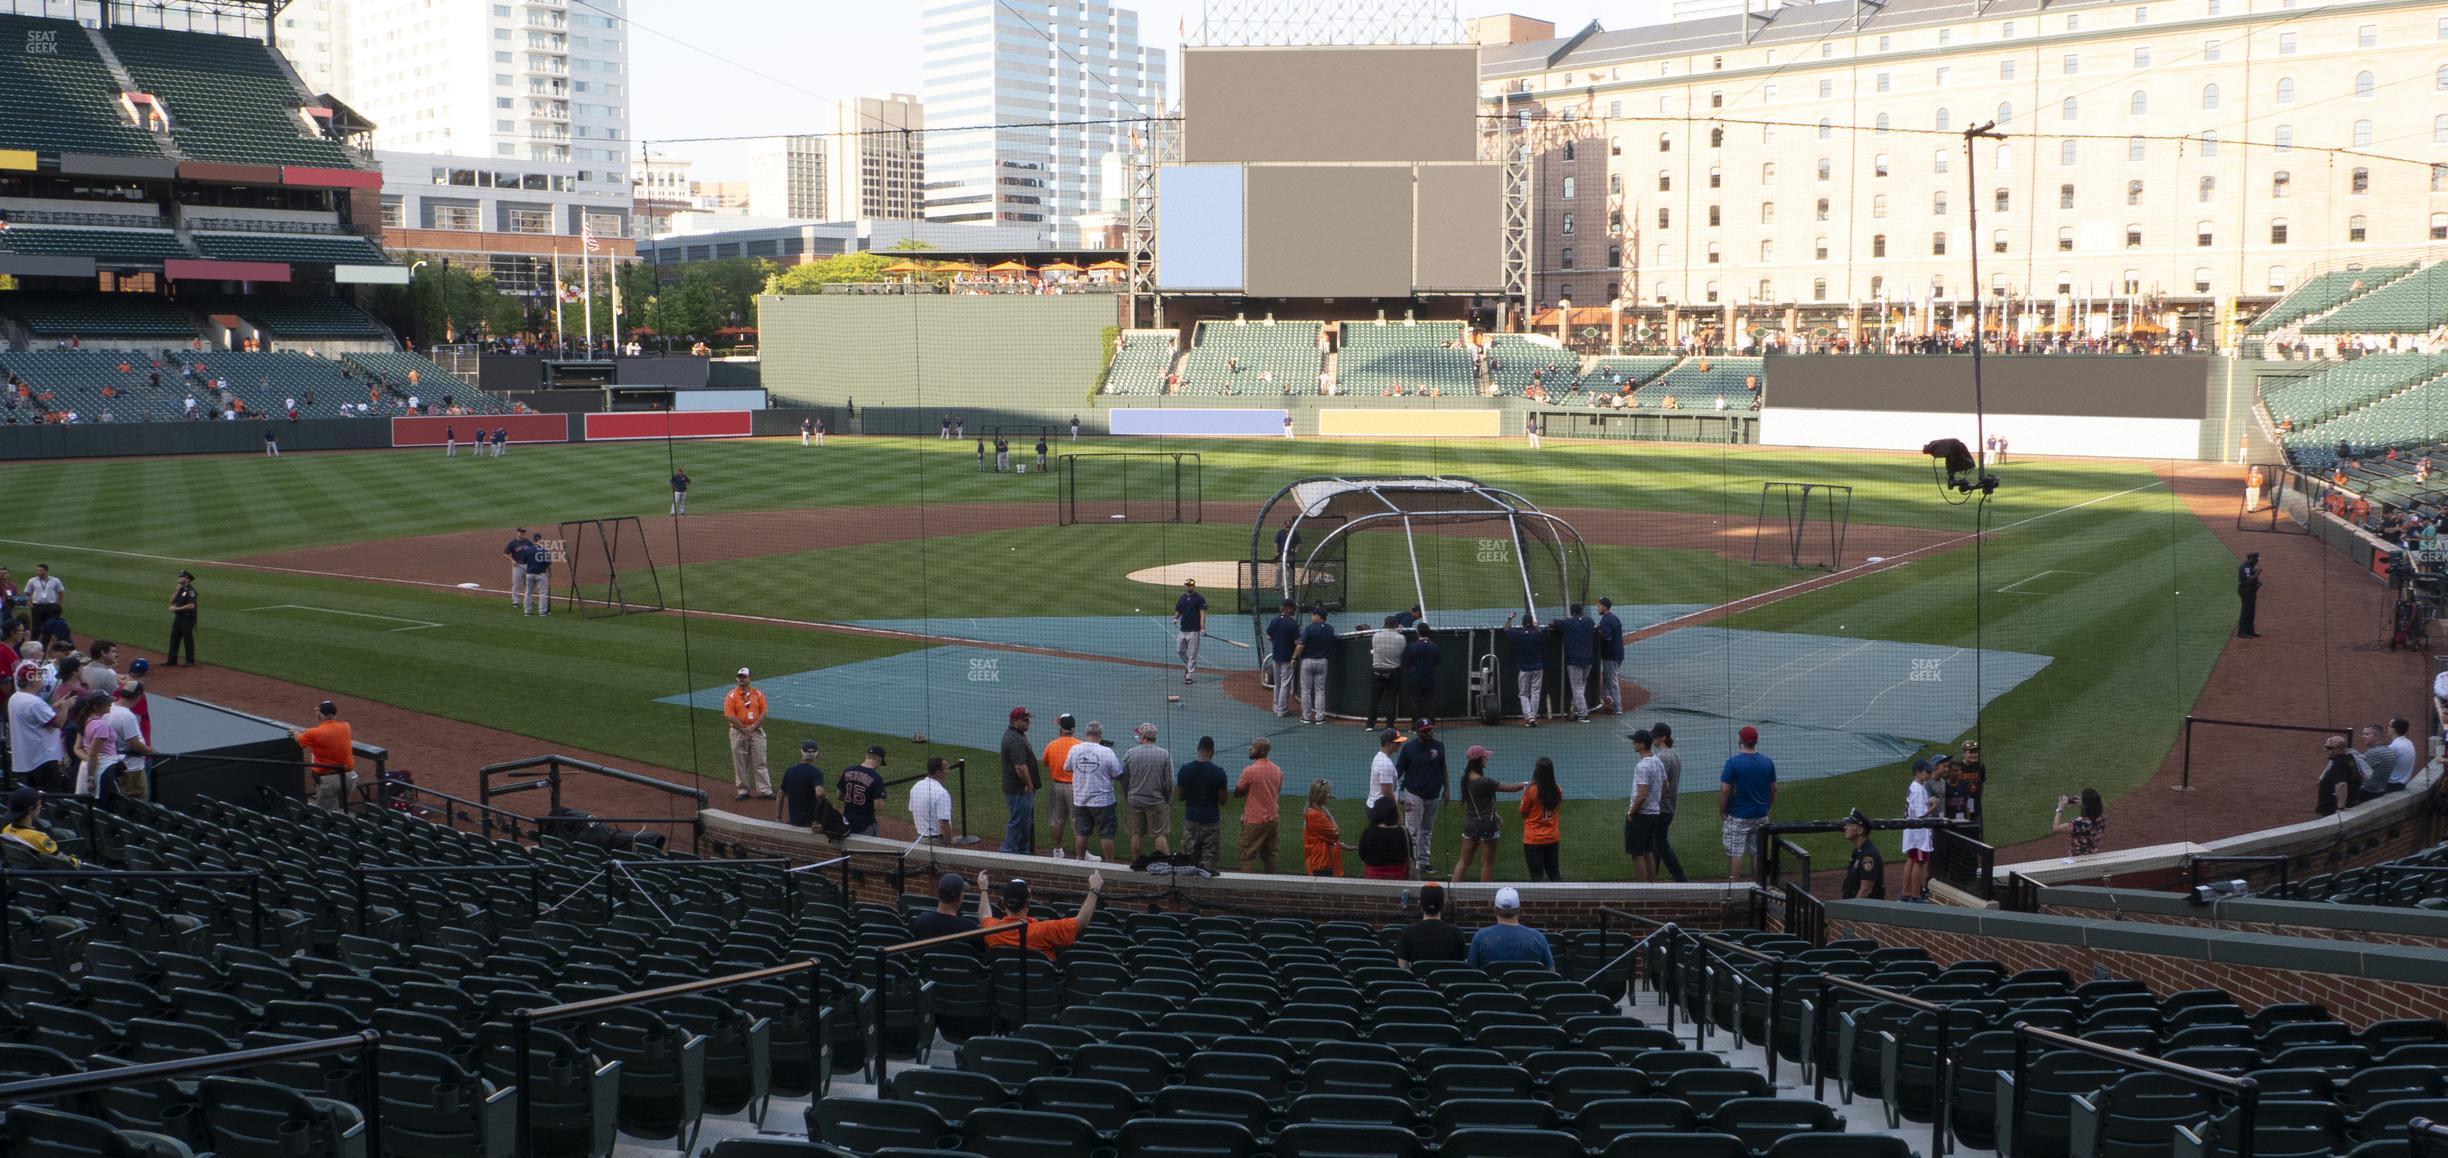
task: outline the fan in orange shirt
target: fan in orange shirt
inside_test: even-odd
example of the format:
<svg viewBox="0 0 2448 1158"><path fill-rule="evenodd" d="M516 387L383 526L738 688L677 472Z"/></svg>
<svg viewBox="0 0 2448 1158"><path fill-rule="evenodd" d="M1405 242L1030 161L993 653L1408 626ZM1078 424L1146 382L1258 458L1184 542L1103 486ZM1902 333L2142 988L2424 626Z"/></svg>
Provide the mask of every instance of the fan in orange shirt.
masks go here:
<svg viewBox="0 0 2448 1158"><path fill-rule="evenodd" d="M1052 959L1058 951L1075 943L1092 919L1102 895L1103 881L1101 871L1094 871L1089 878L1089 889L1074 917L1055 919L1030 919L1026 927L1027 948ZM981 928L1012 925L1028 918L1029 886L1023 879L1013 878L1005 883L1000 915L981 919ZM1021 928L987 933L981 940L987 948L1019 948L1021 941ZM980 897L990 895L990 881L982 871L979 876Z"/></svg>
<svg viewBox="0 0 2448 1158"><path fill-rule="evenodd" d="M1072 774L1066 764L1072 750L1080 742L1075 733L1077 722L1075 716L1065 713L1057 717L1059 734L1047 743L1043 751L1040 766L1054 787L1047 793L1049 800L1047 819L1052 838L1051 847L1060 848L1064 846L1073 823Z"/></svg>
<svg viewBox="0 0 2448 1158"><path fill-rule="evenodd" d="M1357 847L1340 840L1338 824L1325 807L1331 799L1331 786L1327 780L1321 778L1314 781L1309 791L1304 821L1303 845L1304 865L1311 876L1342 876L1343 852Z"/></svg>

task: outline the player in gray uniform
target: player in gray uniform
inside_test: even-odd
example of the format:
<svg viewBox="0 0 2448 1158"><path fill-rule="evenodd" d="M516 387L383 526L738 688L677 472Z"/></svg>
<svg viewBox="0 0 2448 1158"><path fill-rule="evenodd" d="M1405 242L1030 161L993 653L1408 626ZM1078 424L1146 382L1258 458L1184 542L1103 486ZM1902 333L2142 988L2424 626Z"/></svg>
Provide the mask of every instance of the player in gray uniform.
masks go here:
<svg viewBox="0 0 2448 1158"><path fill-rule="evenodd" d="M1195 580L1185 579L1183 583L1183 593L1178 600L1172 616L1177 630L1177 653L1183 664L1184 684L1192 683L1200 650L1207 605L1205 598L1197 591Z"/></svg>
<svg viewBox="0 0 2448 1158"><path fill-rule="evenodd" d="M512 567L510 597L514 606L523 608L528 581L527 564L533 548L526 528L522 527L517 529L512 538L501 551L508 558Z"/></svg>
<svg viewBox="0 0 2448 1158"><path fill-rule="evenodd" d="M531 552L527 566L527 603L521 605L523 614L532 606L534 615L548 616L550 609L550 579L549 572L552 562L552 551L544 545L540 531L532 534Z"/></svg>

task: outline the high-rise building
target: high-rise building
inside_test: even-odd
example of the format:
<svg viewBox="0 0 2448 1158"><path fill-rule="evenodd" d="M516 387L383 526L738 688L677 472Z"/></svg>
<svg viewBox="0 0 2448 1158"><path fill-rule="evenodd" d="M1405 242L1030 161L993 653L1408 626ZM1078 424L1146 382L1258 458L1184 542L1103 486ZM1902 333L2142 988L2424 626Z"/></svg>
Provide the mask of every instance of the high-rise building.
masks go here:
<svg viewBox="0 0 2448 1158"><path fill-rule="evenodd" d="M864 218L914 220L923 217L924 113L918 98L898 93L882 98L851 98L835 102L823 133L769 138L752 142L747 149L750 217L839 222Z"/></svg>
<svg viewBox="0 0 2448 1158"><path fill-rule="evenodd" d="M751 143L746 150L749 216L764 218L812 220L824 219L826 150L821 136L796 135L761 139Z"/></svg>
<svg viewBox="0 0 2448 1158"><path fill-rule="evenodd" d="M1075 241L1081 218L1104 211L1123 191L1107 188L1124 167L1107 159L1127 152L1134 119L1162 116L1165 107L1166 63L1164 52L1140 44L1137 12L1090 0L953 0L928 9L923 30L924 96L931 133L927 143L925 217L931 221L1037 225L1051 245Z"/></svg>
<svg viewBox="0 0 2448 1158"><path fill-rule="evenodd" d="M632 212L629 49L624 0L592 0L584 6L557 0L295 0L278 16L277 40L310 88L333 95L375 123L375 153L384 170L385 243L486 264L499 282L529 293L548 284L552 255L575 259L586 227L599 238L596 256L629 254Z"/></svg>

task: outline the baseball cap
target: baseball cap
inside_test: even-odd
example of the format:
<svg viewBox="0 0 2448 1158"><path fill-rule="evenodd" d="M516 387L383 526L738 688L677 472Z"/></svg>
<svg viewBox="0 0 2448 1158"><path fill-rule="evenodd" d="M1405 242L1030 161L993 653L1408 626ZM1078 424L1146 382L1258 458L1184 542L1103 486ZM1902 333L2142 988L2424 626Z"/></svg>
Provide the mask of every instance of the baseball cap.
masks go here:
<svg viewBox="0 0 2448 1158"><path fill-rule="evenodd" d="M747 677L751 675L750 668L743 666L737 670L736 675L740 677Z"/></svg>
<svg viewBox="0 0 2448 1158"><path fill-rule="evenodd" d="M1008 910L1024 909L1029 896L1029 889L1026 881L1015 877L1006 882L1003 889L1003 905ZM1011 915L1026 915L1023 913L1014 913Z"/></svg>
<svg viewBox="0 0 2448 1158"><path fill-rule="evenodd" d="M1738 739L1742 744L1754 745L1758 742L1759 734L1755 727L1746 725L1739 730Z"/></svg>
<svg viewBox="0 0 2448 1158"><path fill-rule="evenodd" d="M16 788L9 795L7 801L7 812L12 819L20 815L40 801L41 795L39 790L29 785Z"/></svg>
<svg viewBox="0 0 2448 1158"><path fill-rule="evenodd" d="M1602 596L1596 601L1602 606L1610 608L1614 605L1610 597Z"/></svg>
<svg viewBox="0 0 2448 1158"><path fill-rule="evenodd" d="M1917 770L1934 771L1945 763L1946 757L1942 754L1933 754L1920 761L1914 766Z"/></svg>
<svg viewBox="0 0 2448 1158"><path fill-rule="evenodd" d="M868 755L879 757L885 757L887 754L886 750L880 745L870 745L867 750Z"/></svg>
<svg viewBox="0 0 2448 1158"><path fill-rule="evenodd" d="M820 746L817 740L810 739L803 740L800 746L800 750L804 752L814 752L819 750Z"/></svg>
<svg viewBox="0 0 2448 1158"><path fill-rule="evenodd" d="M1415 717L1412 726L1414 731L1426 731L1435 728L1435 722L1432 718L1424 717Z"/></svg>
<svg viewBox="0 0 2448 1158"><path fill-rule="evenodd" d="M1077 725L1076 717L1069 713L1063 713L1057 717L1058 727L1067 730L1075 729Z"/></svg>
<svg viewBox="0 0 2448 1158"><path fill-rule="evenodd" d="M1030 714L1028 710L1024 707L1015 706L1009 710L1008 718L1013 720L1029 718Z"/></svg>
<svg viewBox="0 0 2448 1158"><path fill-rule="evenodd" d="M1645 745L1653 743L1654 739L1653 733L1646 729L1640 729L1628 734L1627 738L1636 744Z"/></svg>
<svg viewBox="0 0 2448 1158"><path fill-rule="evenodd" d="M1401 739L1400 733L1392 728L1387 728L1380 731L1378 738L1380 743L1395 742Z"/></svg>
<svg viewBox="0 0 2448 1158"><path fill-rule="evenodd" d="M1493 900L1493 908L1502 911L1518 911L1520 907L1520 897L1517 889L1508 886L1500 888L1496 893Z"/></svg>
<svg viewBox="0 0 2448 1158"><path fill-rule="evenodd" d="M150 668L149 660L139 657L130 664L130 672L139 675L149 672Z"/></svg>
<svg viewBox="0 0 2448 1158"><path fill-rule="evenodd" d="M1670 725L1661 721L1650 726L1649 730L1653 738L1659 740L1671 739L1672 733Z"/></svg>
<svg viewBox="0 0 2448 1158"><path fill-rule="evenodd" d="M337 704L331 700L323 700L318 706L318 712L323 715L332 716L337 714Z"/></svg>
<svg viewBox="0 0 2448 1158"><path fill-rule="evenodd" d="M1869 827L1869 819L1857 807L1841 820L1842 825L1859 825L1866 829Z"/></svg>
<svg viewBox="0 0 2448 1158"><path fill-rule="evenodd" d="M958 873L948 872L940 876L937 890L939 900L950 901L956 900L962 896L967 886L967 880Z"/></svg>
<svg viewBox="0 0 2448 1158"><path fill-rule="evenodd" d="M1467 749L1465 754L1466 760L1480 760L1488 758L1493 755L1492 751L1484 746L1472 745Z"/></svg>

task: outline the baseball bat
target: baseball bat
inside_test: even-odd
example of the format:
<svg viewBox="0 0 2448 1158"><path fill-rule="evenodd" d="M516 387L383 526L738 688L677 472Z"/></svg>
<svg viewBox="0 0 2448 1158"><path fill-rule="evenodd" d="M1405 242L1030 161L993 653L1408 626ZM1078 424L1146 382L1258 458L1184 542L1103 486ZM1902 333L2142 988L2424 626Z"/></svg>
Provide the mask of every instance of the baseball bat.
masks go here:
<svg viewBox="0 0 2448 1158"><path fill-rule="evenodd" d="M1203 637L1245 650L1249 650L1251 644L1202 632Z"/></svg>

